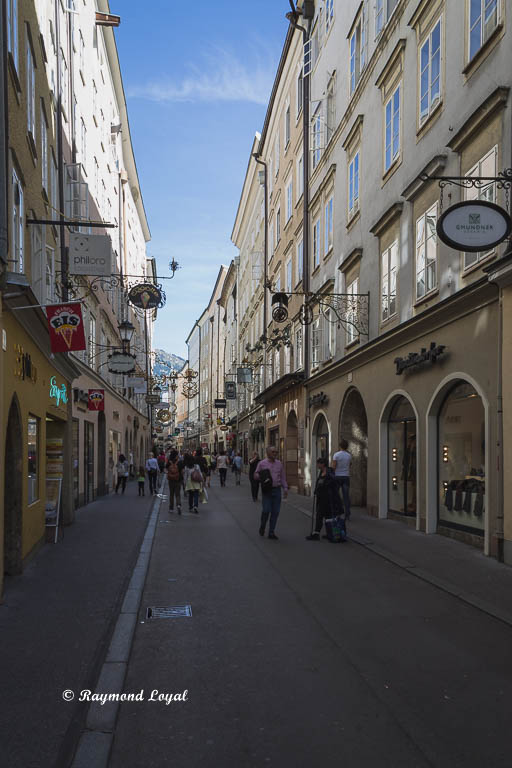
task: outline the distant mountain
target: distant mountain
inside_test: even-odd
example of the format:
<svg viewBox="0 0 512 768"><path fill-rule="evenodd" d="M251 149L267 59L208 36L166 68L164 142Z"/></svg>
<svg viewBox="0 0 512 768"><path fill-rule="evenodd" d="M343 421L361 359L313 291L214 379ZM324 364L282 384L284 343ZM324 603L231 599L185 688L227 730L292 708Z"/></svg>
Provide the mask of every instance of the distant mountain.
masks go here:
<svg viewBox="0 0 512 768"><path fill-rule="evenodd" d="M156 377L167 373L171 370L176 371L180 371L185 363L185 360L178 356L167 352L161 349L155 349L156 357L156 361L153 366L153 373Z"/></svg>

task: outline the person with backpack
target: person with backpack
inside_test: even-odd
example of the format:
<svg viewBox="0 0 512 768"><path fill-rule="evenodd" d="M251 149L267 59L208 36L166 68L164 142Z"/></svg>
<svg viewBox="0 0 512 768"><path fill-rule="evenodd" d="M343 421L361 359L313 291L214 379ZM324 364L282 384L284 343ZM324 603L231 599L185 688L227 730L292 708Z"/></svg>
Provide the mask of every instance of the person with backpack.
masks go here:
<svg viewBox="0 0 512 768"><path fill-rule="evenodd" d="M243 462L240 452L236 452L236 453L233 459L233 465L235 474L236 485L240 485Z"/></svg>
<svg viewBox="0 0 512 768"><path fill-rule="evenodd" d="M125 492L126 484L129 474L129 464L124 455L120 453L118 461L116 465L117 475L117 482L115 490L116 495L120 486L122 486L122 495Z"/></svg>
<svg viewBox="0 0 512 768"><path fill-rule="evenodd" d="M326 458L320 457L317 462L319 473L315 486L314 493L316 504L316 515L315 530L305 538L311 541L319 541L324 520L331 518L337 514L337 503L336 499L337 487L333 469L328 466L328 462Z"/></svg>
<svg viewBox="0 0 512 768"><path fill-rule="evenodd" d="M174 501L176 501L176 506L178 514L181 515L181 497L182 471L178 459L178 455L176 450L172 450L169 455L169 458L166 465L169 490L169 511L173 511L174 507Z"/></svg>
<svg viewBox="0 0 512 768"><path fill-rule="evenodd" d="M277 540L278 538L275 533L275 529L280 510L282 494L287 498L288 492L288 487L284 467L282 463L277 457L277 449L273 446L268 446L266 450L267 457L259 462L254 475L254 479L260 482L262 493L262 509L261 522L259 530L260 536L264 536L267 522L270 518L268 539Z"/></svg>
<svg viewBox="0 0 512 768"><path fill-rule="evenodd" d="M188 494L189 511L198 514L199 493L202 489L204 480L201 470L196 460L191 454L185 457L185 466L183 472L183 479L185 490Z"/></svg>

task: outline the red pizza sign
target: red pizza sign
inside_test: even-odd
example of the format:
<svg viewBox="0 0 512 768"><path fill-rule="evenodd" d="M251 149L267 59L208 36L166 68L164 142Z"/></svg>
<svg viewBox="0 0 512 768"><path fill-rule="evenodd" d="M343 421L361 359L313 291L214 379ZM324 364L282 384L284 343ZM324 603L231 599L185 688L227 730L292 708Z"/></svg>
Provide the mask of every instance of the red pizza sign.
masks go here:
<svg viewBox="0 0 512 768"><path fill-rule="evenodd" d="M77 302L72 303L46 306L46 312L49 328L51 348L52 353L86 350L86 346L82 315L81 303Z"/></svg>
<svg viewBox="0 0 512 768"><path fill-rule="evenodd" d="M104 411L104 389L88 389L88 410L97 411Z"/></svg>

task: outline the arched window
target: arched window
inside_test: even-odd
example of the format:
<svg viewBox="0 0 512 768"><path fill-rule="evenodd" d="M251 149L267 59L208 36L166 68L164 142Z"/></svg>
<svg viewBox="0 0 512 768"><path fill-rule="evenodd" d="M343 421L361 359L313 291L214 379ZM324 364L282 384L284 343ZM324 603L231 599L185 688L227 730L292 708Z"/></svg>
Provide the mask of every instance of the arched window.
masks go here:
<svg viewBox="0 0 512 768"><path fill-rule="evenodd" d="M411 404L405 397L401 396L396 399L389 416L388 435L389 446L388 455L389 459L388 474L388 505L391 512L408 516L416 516L416 417Z"/></svg>

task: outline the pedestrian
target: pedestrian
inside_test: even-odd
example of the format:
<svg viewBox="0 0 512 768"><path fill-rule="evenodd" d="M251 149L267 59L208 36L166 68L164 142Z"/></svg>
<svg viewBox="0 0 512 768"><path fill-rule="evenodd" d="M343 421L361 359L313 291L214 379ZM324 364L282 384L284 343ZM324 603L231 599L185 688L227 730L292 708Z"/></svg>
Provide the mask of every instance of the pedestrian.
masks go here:
<svg viewBox="0 0 512 768"><path fill-rule="evenodd" d="M226 455L224 450L221 449L218 456L217 461L217 467L219 471L220 483L221 487L226 487L226 482L227 471L229 464L229 459Z"/></svg>
<svg viewBox="0 0 512 768"><path fill-rule="evenodd" d="M129 475L129 464L124 455L120 453L118 461L116 465L117 475L117 482L115 490L116 495L120 486L122 486L122 494L124 494L126 486L127 479Z"/></svg>
<svg viewBox="0 0 512 768"><path fill-rule="evenodd" d="M217 454L214 452L211 458L211 473L214 475L217 467Z"/></svg>
<svg viewBox="0 0 512 768"><path fill-rule="evenodd" d="M258 464L260 460L259 454L255 451L249 461L249 477L251 488L252 498L254 502L257 502L258 498L259 483L254 477L255 472Z"/></svg>
<svg viewBox="0 0 512 768"><path fill-rule="evenodd" d="M282 493L286 500L288 493L288 486L283 465L277 457L277 449L273 446L268 446L266 450L266 458L259 462L255 470L254 478L261 483L262 493L262 509L261 522L259 530L260 536L264 536L267 522L270 518L268 538L276 541L278 538L275 533L275 529L280 510Z"/></svg>
<svg viewBox="0 0 512 768"><path fill-rule="evenodd" d="M134 478L134 460L133 453L134 452L130 451L129 458L129 474L130 478Z"/></svg>
<svg viewBox="0 0 512 768"><path fill-rule="evenodd" d="M150 452L149 457L146 462L146 470L148 474L149 488L150 494L157 494L157 485L158 469L159 469L157 460L154 456L154 453Z"/></svg>
<svg viewBox="0 0 512 768"><path fill-rule="evenodd" d="M202 490L204 479L199 466L194 457L190 455L185 458L185 467L183 473L183 478L185 490L188 494L189 511L198 514L199 492Z"/></svg>
<svg viewBox="0 0 512 768"><path fill-rule="evenodd" d="M243 462L240 452L236 452L236 453L233 459L233 465L235 474L236 485L240 485Z"/></svg>
<svg viewBox="0 0 512 768"><path fill-rule="evenodd" d="M204 455L204 458L206 462L206 477L207 487L210 487L211 468L212 460L209 450L207 450Z"/></svg>
<svg viewBox="0 0 512 768"><path fill-rule="evenodd" d="M208 476L208 464L206 459L203 455L201 448L198 448L195 453L195 458L198 465L205 480Z"/></svg>
<svg viewBox="0 0 512 768"><path fill-rule="evenodd" d="M166 466L167 470L167 475L169 490L169 511L173 511L174 507L174 500L176 500L176 506L178 514L181 515L181 499L182 471L178 459L178 455L176 451L172 450L169 455L169 459Z"/></svg>
<svg viewBox="0 0 512 768"><path fill-rule="evenodd" d="M138 486L138 496L145 496L145 471L143 466L140 466L138 472L137 476Z"/></svg>
<svg viewBox="0 0 512 768"><path fill-rule="evenodd" d="M322 457L317 460L317 465L319 472L316 482L314 492L316 503L316 515L315 530L305 539L315 541L319 541L324 520L333 517L336 513L337 503L336 499L337 491L337 485L333 469L328 466L328 462L326 458Z"/></svg>
<svg viewBox="0 0 512 768"><path fill-rule="evenodd" d="M165 467L166 463L166 459L165 454L162 450L158 456L157 458L158 468L161 474L162 472L163 474Z"/></svg>
<svg viewBox="0 0 512 768"><path fill-rule="evenodd" d="M333 455L332 468L334 469L337 487L337 500L340 513L345 515L345 519L349 520L351 515L350 504L350 471L352 456L348 450L348 442L344 439L340 439L340 450ZM341 490L343 501L343 507L341 502L340 492Z"/></svg>

